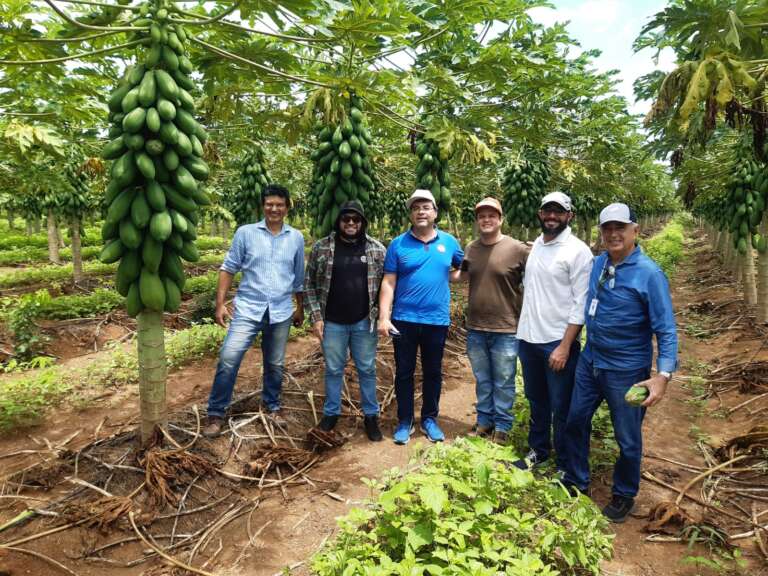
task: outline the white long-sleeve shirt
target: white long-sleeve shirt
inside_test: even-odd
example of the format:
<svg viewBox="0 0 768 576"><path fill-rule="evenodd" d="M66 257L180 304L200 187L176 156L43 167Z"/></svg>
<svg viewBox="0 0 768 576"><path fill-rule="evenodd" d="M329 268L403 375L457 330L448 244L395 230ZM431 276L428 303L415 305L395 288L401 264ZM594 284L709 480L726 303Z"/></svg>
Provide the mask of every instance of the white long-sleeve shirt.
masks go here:
<svg viewBox="0 0 768 576"><path fill-rule="evenodd" d="M571 228L568 227L550 242L544 242L541 234L536 240L527 261L523 283L524 289L523 303L517 333L518 339L539 344L562 340L568 324L584 325L585 304L593 258L591 251L585 243L572 234Z"/></svg>

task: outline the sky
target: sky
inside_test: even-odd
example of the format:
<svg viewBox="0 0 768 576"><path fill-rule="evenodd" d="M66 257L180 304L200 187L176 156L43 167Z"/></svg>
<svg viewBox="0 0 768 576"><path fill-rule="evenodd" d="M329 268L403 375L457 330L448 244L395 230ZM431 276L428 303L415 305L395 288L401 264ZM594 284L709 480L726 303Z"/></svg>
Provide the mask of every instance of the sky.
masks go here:
<svg viewBox="0 0 768 576"><path fill-rule="evenodd" d="M546 25L569 21L567 28L569 33L581 46L583 50L598 49L603 53L595 60L596 68L602 71L618 69L621 82L617 87L618 92L627 99L631 113L644 115L650 108L651 101L635 102L632 85L635 79L657 69L668 72L674 68L674 55L668 50L661 52L657 66L653 60L656 51L647 49L637 53L632 51L632 44L642 28L654 14L666 7L666 0L550 0L555 8L534 8L528 12L534 20Z"/></svg>

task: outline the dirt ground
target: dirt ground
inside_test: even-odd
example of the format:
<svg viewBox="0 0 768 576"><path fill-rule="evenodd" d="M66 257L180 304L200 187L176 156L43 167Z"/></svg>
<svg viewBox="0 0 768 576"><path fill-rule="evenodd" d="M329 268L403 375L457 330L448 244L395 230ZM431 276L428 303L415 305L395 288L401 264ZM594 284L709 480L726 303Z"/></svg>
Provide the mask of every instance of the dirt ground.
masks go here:
<svg viewBox="0 0 768 576"><path fill-rule="evenodd" d="M295 475L285 466L282 473L293 478L280 483L273 469L258 482L239 483L235 478L214 480L202 473L196 485L189 470L174 480L194 488L187 489L189 515L176 520L147 517L152 501L139 498L136 520L165 547L169 533L178 538L201 527L210 529L210 535L196 551L192 564L219 576L271 576L278 573L309 574L308 559L335 532L335 519L371 495L361 478L374 478L394 467L404 469L425 440L419 436L404 448L391 443L393 401L384 413L385 442L368 443L358 417L343 417L339 429L348 440L340 447L320 454L318 463ZM678 488L712 464L705 457L730 438L765 420L767 374L733 364L768 361L765 336L738 300L732 275L721 268L702 237L691 238L685 257L673 280L681 346L681 365L663 403L648 412L646 420L643 473ZM92 506L101 495L73 479L87 480L114 494L128 494L144 479L131 460L134 443L127 435L135 427L139 401L136 390L117 390L83 410L64 408L50 415L40 425L0 439L0 482L6 480L0 500L0 526L28 507L55 510L70 522L79 517L73 509L50 503L86 499ZM322 367L316 342L310 336L289 342L285 403L292 420L284 433L260 421L257 397L246 397L238 406L238 434L214 440L196 439L195 452L209 456L231 474L261 476L254 463L272 443L268 433L278 434L277 443L291 449L289 435L299 449L307 446L302 441L322 406ZM674 500L678 493L647 479L642 482L637 509L626 524L615 526L614 559L604 563L603 574L629 576L720 574L768 574L768 570L752 536L737 541L749 566L739 571L698 544L689 550L686 544L663 537L649 540L647 515L658 503ZM186 574L155 556L138 565L124 566L149 551L148 546L130 540L99 552L97 548L136 536L125 517L107 529L74 527L23 543L18 541L62 524L61 517L42 516L0 532L0 542L51 557L81 576ZM172 412L170 432L180 445L191 441L197 423L192 406L204 407L216 361L210 358L171 374L168 383L168 401ZM441 421L449 440L468 433L474 418L474 385L468 361L455 341L445 357ZM0 548L0 575L57 574L65 571L32 554ZM247 396L260 388L260 352L254 349L243 363L236 393ZM692 515L710 521L731 534L749 531L749 526L718 514L704 515L705 509L686 499L682 507ZM391 389L391 347L382 345L379 368L380 392L386 399ZM603 473L593 483L592 499L601 507L610 496L610 473ZM720 381L701 401L691 401L694 394L701 395L702 373ZM686 556L704 557L724 564L721 569L682 562ZM758 493L751 501L758 511L768 508L768 498ZM91 458L73 459L72 453L89 444ZM707 495L698 483L688 493L700 499ZM354 372L349 369L350 396L354 398ZM178 552L178 560L189 561L189 552ZM183 501L162 511L182 510ZM105 468L107 462L124 468ZM210 509L191 513L213 503ZM354 403L344 409L354 412Z"/></svg>

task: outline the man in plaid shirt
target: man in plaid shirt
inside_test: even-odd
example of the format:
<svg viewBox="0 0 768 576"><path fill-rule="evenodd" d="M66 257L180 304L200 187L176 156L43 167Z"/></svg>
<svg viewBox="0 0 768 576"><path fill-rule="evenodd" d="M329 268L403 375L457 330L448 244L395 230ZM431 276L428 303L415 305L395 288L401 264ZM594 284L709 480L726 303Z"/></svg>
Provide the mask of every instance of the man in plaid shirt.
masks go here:
<svg viewBox="0 0 768 576"><path fill-rule="evenodd" d="M343 204L330 235L319 240L313 245L307 265L305 280L305 306L315 334L321 343L325 360L325 400L320 428L326 431L333 429L341 412L341 393L344 371L349 350L356 366L360 387L365 431L370 441L381 441L383 437L378 424L379 407L376 396L376 366L378 295L383 273L385 250L382 244L366 234L367 223L361 203L353 200Z"/></svg>

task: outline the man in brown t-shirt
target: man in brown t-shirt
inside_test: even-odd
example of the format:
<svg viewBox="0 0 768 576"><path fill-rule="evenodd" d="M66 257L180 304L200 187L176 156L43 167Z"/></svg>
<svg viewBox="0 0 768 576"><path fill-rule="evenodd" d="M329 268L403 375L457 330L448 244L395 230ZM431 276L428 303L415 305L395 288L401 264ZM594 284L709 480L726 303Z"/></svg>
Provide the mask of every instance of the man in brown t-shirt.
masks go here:
<svg viewBox="0 0 768 576"><path fill-rule="evenodd" d="M476 432L483 437L493 434L494 441L506 444L514 419L512 412L515 399L515 381L518 347L516 335L517 325L522 304L522 277L530 246L501 233L503 210L498 200L489 197L482 200L475 206L476 220L480 234L479 239L472 242L466 248L460 278L469 280L469 297L467 317L467 351L476 381L477 407Z"/></svg>

